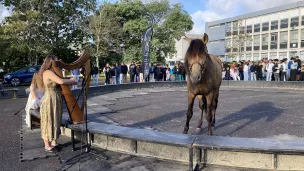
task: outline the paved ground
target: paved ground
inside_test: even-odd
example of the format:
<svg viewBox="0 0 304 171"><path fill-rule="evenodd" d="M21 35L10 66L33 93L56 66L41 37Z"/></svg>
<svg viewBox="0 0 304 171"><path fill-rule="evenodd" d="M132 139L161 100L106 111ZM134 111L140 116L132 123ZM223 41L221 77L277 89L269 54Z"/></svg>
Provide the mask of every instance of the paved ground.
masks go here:
<svg viewBox="0 0 304 171"><path fill-rule="evenodd" d="M216 129L213 135L240 137L255 137L264 138L268 137L287 138L295 138L304 137L304 112L303 114L304 107L302 104L303 92L288 90L268 89L262 90L222 88L220 92L219 103L218 109L216 115ZM157 93L112 101L116 105L107 105L108 108L112 109L117 112L104 115L121 124L132 127L143 127L156 129L161 131L176 132L181 133L183 129L186 120L187 100L187 92L179 92L167 92ZM194 134L200 111L196 100L194 107L194 114L190 124L190 133ZM202 134L207 134L206 127L206 121L204 117L203 124L203 130Z"/></svg>

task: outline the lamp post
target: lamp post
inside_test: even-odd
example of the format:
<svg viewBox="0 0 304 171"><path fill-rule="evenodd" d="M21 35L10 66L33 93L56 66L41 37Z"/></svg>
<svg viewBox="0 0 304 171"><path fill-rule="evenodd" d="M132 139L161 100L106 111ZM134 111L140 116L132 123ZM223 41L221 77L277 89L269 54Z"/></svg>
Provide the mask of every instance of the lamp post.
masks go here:
<svg viewBox="0 0 304 171"><path fill-rule="evenodd" d="M144 80L148 80L147 79L150 73L149 72L150 54L150 46L153 33L153 27L154 20L153 16L147 13L143 14L146 16L148 23L149 26L144 33L142 39L142 56L143 76Z"/></svg>

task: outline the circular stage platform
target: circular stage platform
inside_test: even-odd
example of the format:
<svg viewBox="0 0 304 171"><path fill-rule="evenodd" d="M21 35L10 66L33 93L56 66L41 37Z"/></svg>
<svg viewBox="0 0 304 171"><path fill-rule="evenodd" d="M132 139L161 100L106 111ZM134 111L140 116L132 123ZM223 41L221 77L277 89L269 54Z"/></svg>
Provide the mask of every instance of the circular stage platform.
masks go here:
<svg viewBox="0 0 304 171"><path fill-rule="evenodd" d="M297 139L304 136L304 112L303 98L304 92L295 90L267 89L230 88L222 87L220 92L219 103L216 114L216 128L214 132L215 136L245 137L250 138L286 138ZM123 126L153 129L161 131L182 133L184 125L186 121L187 101L187 94L185 87L181 87L182 92L174 88L169 92L161 92L145 95L120 99L114 102L114 105L105 106L115 111L115 113L110 113L104 115ZM194 106L194 113L190 123L189 134L196 134L195 130L200 113L197 99ZM199 134L207 134L207 125L204 112L203 125L203 131ZM109 93L107 96L112 97Z"/></svg>

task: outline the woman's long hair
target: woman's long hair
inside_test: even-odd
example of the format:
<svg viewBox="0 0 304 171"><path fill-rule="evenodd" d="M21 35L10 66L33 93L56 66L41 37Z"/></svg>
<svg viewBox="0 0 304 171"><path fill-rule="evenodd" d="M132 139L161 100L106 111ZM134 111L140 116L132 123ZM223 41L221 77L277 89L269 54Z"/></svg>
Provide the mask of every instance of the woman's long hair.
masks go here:
<svg viewBox="0 0 304 171"><path fill-rule="evenodd" d="M58 58L54 55L48 55L44 60L43 64L42 64L40 69L38 73L38 74L42 80L43 82L43 72L49 69L51 69L52 65L52 61L57 59Z"/></svg>

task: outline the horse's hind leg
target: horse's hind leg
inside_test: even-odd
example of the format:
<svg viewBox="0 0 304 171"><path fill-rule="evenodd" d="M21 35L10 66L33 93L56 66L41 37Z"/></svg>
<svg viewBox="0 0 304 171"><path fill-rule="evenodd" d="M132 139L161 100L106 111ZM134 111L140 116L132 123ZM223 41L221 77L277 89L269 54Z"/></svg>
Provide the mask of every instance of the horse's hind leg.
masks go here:
<svg viewBox="0 0 304 171"><path fill-rule="evenodd" d="M206 97L207 106L206 115L206 119L208 123L208 135L213 135L212 130L212 116L214 111L215 105L214 100L213 96L214 98L214 93L212 92L207 96Z"/></svg>
<svg viewBox="0 0 304 171"><path fill-rule="evenodd" d="M215 95L213 102L214 104L214 110L212 112L212 125L214 128L215 130L215 116L218 103L219 92L218 91Z"/></svg>
<svg viewBox="0 0 304 171"><path fill-rule="evenodd" d="M189 124L191 117L192 119L193 113L193 107L195 96L194 94L190 93L190 91L188 91L188 103L187 118L186 125L185 125L183 133L186 134L188 133L189 128Z"/></svg>
<svg viewBox="0 0 304 171"><path fill-rule="evenodd" d="M206 110L206 101L205 97L204 97L201 95L198 96L199 103L199 107L201 111L201 114L199 119L198 122L196 130L197 134L198 133L200 132L202 128L201 128L203 120L202 121L203 117L203 111Z"/></svg>

